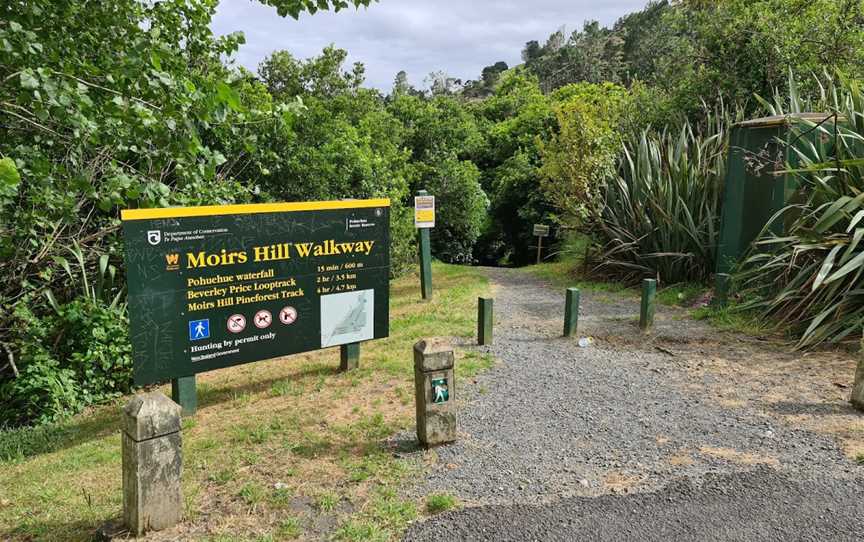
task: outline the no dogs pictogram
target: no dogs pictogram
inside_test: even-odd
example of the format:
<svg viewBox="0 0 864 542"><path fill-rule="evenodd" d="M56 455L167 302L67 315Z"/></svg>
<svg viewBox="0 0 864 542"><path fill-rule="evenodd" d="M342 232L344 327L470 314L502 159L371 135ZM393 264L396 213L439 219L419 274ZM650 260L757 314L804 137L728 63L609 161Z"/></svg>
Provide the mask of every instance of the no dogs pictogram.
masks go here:
<svg viewBox="0 0 864 542"><path fill-rule="evenodd" d="M254 325L260 329L264 329L270 326L272 322L272 315L269 311L265 310L259 310L255 315L253 321Z"/></svg>
<svg viewBox="0 0 864 542"><path fill-rule="evenodd" d="M298 314L296 309L291 306L287 306L281 310L279 316L280 320L283 324L288 325L293 324L297 320Z"/></svg>
<svg viewBox="0 0 864 542"><path fill-rule="evenodd" d="M246 329L247 322L245 316L238 314L234 314L228 318L227 324L227 328L230 332L235 333L239 333Z"/></svg>

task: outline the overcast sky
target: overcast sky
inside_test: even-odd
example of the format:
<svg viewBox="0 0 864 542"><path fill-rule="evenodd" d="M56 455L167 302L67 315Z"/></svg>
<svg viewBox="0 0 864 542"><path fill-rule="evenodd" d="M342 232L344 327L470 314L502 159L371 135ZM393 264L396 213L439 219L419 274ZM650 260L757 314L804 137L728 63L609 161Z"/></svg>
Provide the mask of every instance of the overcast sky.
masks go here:
<svg viewBox="0 0 864 542"><path fill-rule="evenodd" d="M646 0L381 0L367 8L344 10L338 13L319 13L313 16L303 15L299 21L278 16L275 9L250 0L221 0L212 28L218 35L243 30L247 41L236 56L237 62L256 72L260 60L275 50L286 49L299 59L314 56L330 43L349 51L349 62L361 61L366 65L367 85L386 91L390 89L396 72L404 69L415 86L424 87L423 79L432 71L443 70L452 76L463 79L476 79L483 67L503 59L510 66L520 63L520 53L525 42L534 39L542 42L553 32L565 24L568 33L581 26L585 20L595 19L608 26L619 17L644 7Z"/></svg>

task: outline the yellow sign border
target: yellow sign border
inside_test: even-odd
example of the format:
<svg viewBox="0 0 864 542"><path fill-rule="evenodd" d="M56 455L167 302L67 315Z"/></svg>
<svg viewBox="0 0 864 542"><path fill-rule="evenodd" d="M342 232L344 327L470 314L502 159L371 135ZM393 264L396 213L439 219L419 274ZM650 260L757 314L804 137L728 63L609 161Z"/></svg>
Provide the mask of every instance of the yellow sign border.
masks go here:
<svg viewBox="0 0 864 542"><path fill-rule="evenodd" d="M219 205L215 206L177 207L121 210L121 220L126 221L156 219L181 218L223 215L252 214L282 212L328 210L357 208L390 207L390 199L385 198L378 199L299 202L249 204Z"/></svg>

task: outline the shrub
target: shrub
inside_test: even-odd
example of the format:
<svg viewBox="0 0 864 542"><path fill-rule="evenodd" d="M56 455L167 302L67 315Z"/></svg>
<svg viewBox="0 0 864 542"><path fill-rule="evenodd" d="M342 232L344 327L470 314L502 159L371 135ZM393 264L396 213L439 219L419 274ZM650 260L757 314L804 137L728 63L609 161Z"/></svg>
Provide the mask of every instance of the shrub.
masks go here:
<svg viewBox="0 0 864 542"><path fill-rule="evenodd" d="M841 97L833 107L838 117L818 125L804 120L797 121L797 133L816 130L819 136L813 143L802 144L800 138L794 136L789 139L798 142L791 148L801 166L790 172L797 175L806 195L803 202L791 204L778 213L767 226L736 274L745 301L741 306L742 310L755 310L787 329L798 339L798 347L809 347L825 342L835 343L851 339L858 340L864 323L864 290L860 287L864 273L864 222L864 91L854 83L848 83L843 91L829 87L826 95ZM786 223L785 234L776 235L770 231L769 226L780 219ZM845 119L838 123L833 122L839 117Z"/></svg>
<svg viewBox="0 0 864 542"><path fill-rule="evenodd" d="M665 132L655 135L645 131L634 141L625 146L618 177L607 185L604 196L605 203L598 220L598 234L603 246L598 269L621 280L634 282L646 277L656 277L667 284L704 281L713 270L719 226L721 196L728 142L727 127L729 119L722 111L709 118L706 134L697 133L688 122L677 133Z"/></svg>

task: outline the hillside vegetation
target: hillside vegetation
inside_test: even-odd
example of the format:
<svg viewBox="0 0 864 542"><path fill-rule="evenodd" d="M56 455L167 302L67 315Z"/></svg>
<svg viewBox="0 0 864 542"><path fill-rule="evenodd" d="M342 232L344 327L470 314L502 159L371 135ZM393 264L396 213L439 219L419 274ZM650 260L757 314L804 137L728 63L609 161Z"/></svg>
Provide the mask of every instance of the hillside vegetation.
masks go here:
<svg viewBox="0 0 864 542"><path fill-rule="evenodd" d="M429 75L429 90L411 88L403 71L387 92L364 87L364 65L345 66L347 52L333 46L306 60L277 50L253 74L230 59L243 46L243 34L214 36L210 29L216 0L78 2L73 0L36 0L0 6L0 426L48 422L131 390L119 209L308 199L390 197L392 204L392 271L398 277L415 262L410 196L420 188L436 195L441 214L432 238L434 255L445 262L523 265L533 260L531 224L554 224L558 231L580 232L591 270L622 281L656 275L664 283L706 280L712 271L729 126L734 121L809 101L857 120L845 133L840 174L824 164L836 162L832 149L817 150L802 176L820 188L802 213L819 226L812 261L745 280L759 295L755 308L795 321L807 344L849 337L860 326L860 295L857 286L862 270L858 211L861 146L859 81L864 76L864 12L861 0L655 1L606 28L592 22L524 45L522 65L510 66L493 58L474 81L458 81L442 71ZM800 252L815 227L802 217L795 238L771 245L752 266ZM266 0L284 16L369 2ZM771 104L756 97L784 96L792 73L792 98ZM837 220L820 221L827 208L841 215ZM838 322L815 334L814 322ZM845 239L841 255L833 243Z"/></svg>

